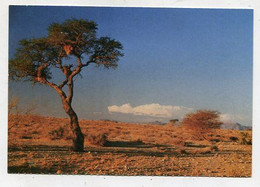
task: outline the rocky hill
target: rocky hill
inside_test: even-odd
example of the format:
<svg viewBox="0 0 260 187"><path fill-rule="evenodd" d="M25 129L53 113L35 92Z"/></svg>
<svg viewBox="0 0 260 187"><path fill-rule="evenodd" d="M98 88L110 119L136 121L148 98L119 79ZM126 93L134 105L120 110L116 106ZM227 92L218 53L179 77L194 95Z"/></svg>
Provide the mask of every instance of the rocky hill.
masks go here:
<svg viewBox="0 0 260 187"><path fill-rule="evenodd" d="M224 123L221 127L221 129L225 129L240 130L251 130L252 128L253 127L241 125L240 123Z"/></svg>

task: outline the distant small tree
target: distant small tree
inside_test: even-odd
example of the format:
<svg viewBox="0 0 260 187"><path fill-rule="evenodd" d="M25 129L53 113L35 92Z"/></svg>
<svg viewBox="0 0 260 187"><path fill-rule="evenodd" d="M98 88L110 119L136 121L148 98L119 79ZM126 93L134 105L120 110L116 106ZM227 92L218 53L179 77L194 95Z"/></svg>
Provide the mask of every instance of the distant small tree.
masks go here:
<svg viewBox="0 0 260 187"><path fill-rule="evenodd" d="M8 120L10 120L12 121L11 125L9 122L8 127L8 132L14 127L19 124L22 120L20 115L30 115L33 111L37 109L37 103L33 103L29 104L27 108L23 109L23 111L22 112L19 108L20 101L19 97L12 95L9 93L8 109Z"/></svg>
<svg viewBox="0 0 260 187"><path fill-rule="evenodd" d="M20 46L17 50L14 58L9 60L9 77L18 80L25 80L46 85L52 88L57 92L61 99L64 110L68 114L70 121L70 127L72 131L73 149L75 151L84 151L84 137L80 128L77 115L72 106L72 100L74 93L74 85L75 77L80 74L83 68L87 67L91 64L94 64L98 67L102 66L106 68L116 68L119 57L124 55L121 53L122 47L121 43L108 37L102 37L98 38L96 35L97 25L95 22L82 19L69 19L60 24L61 23L54 23L49 26L48 31L48 36L34 39L24 39L20 41ZM62 81L58 82L54 82L53 77L59 80L63 77ZM62 76L61 77L57 71L61 72ZM67 88L66 91L63 89Z"/></svg>
<svg viewBox="0 0 260 187"><path fill-rule="evenodd" d="M170 122L169 123L173 125L174 125L180 121L177 119L172 119L168 121Z"/></svg>
<svg viewBox="0 0 260 187"><path fill-rule="evenodd" d="M9 101L8 104L8 113L13 113L17 114L18 112L18 108L19 98L16 96L12 96Z"/></svg>
<svg viewBox="0 0 260 187"><path fill-rule="evenodd" d="M195 135L200 138L205 138L205 134L209 133L210 132L215 129L219 129L222 123L219 119L219 114L221 114L217 111L207 110L198 110L198 111L194 113L190 113L186 115L182 122L182 126L186 127L186 128L191 130L194 134Z"/></svg>

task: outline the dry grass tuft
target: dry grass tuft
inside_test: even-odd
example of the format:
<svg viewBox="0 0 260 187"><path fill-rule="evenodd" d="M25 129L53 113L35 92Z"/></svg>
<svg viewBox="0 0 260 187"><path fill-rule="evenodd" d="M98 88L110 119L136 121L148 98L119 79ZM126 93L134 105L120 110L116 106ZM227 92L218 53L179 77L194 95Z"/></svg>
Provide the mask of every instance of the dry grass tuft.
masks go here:
<svg viewBox="0 0 260 187"><path fill-rule="evenodd" d="M49 136L50 135L52 140L58 139L62 139L64 135L64 128L63 127L59 127L58 129L53 130L49 132Z"/></svg>
<svg viewBox="0 0 260 187"><path fill-rule="evenodd" d="M98 146L105 146L107 144L108 140L107 139L107 135L103 133L102 134L92 135L91 134L86 136L86 140L87 144Z"/></svg>

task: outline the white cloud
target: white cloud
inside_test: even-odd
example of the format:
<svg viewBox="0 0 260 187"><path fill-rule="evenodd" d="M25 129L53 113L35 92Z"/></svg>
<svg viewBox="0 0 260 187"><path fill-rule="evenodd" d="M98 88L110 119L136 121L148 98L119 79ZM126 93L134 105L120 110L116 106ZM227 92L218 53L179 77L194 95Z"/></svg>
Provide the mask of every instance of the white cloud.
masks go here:
<svg viewBox="0 0 260 187"><path fill-rule="evenodd" d="M173 118L182 118L184 115L193 111L193 109L191 108L186 107L182 106L162 105L156 103L141 105L134 107L132 107L129 103L119 106L115 105L111 106L108 106L108 111L111 113L120 113L137 115L150 116L154 117Z"/></svg>
<svg viewBox="0 0 260 187"><path fill-rule="evenodd" d="M222 121L224 123L232 123L239 122L244 120L244 117L240 115L231 114L225 113L221 114L220 115L220 121Z"/></svg>

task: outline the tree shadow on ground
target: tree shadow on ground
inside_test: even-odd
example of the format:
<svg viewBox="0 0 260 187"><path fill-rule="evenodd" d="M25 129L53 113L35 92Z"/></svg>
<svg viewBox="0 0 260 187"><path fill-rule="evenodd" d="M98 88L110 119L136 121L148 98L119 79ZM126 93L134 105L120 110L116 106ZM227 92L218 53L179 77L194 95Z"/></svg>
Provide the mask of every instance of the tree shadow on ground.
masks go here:
<svg viewBox="0 0 260 187"><path fill-rule="evenodd" d="M18 173L22 174L24 173L31 174L44 174L57 173L53 170L48 168L41 168L41 167L25 165L20 165L22 166L9 166L8 169L8 173L12 174L13 173L20 174Z"/></svg>
<svg viewBox="0 0 260 187"><path fill-rule="evenodd" d="M128 147L139 148L148 148L157 147L161 147L162 145L147 144L139 140L135 141L107 141L104 146L107 147L123 147L130 148Z"/></svg>
<svg viewBox="0 0 260 187"><path fill-rule="evenodd" d="M109 153L116 154L124 154L127 156L151 156L162 157L168 155L168 156L185 157L207 157L212 156L217 153L202 153L194 154L187 152L180 152L174 147L170 147L166 145L148 144L141 141L128 142L120 141L109 141L106 146L102 147L85 147L83 152L75 152L71 151L69 146L55 146L41 145L19 146L20 147L14 146L9 146L8 152L14 152L18 151L27 152L38 152L38 154L43 154L47 152L50 154L58 154L64 155L73 153L74 154L81 154L90 153L95 156L101 155ZM218 151L217 154L229 154L234 152L247 153L244 151L224 150L226 151ZM19 168L12 168L10 170L23 169L23 167Z"/></svg>

